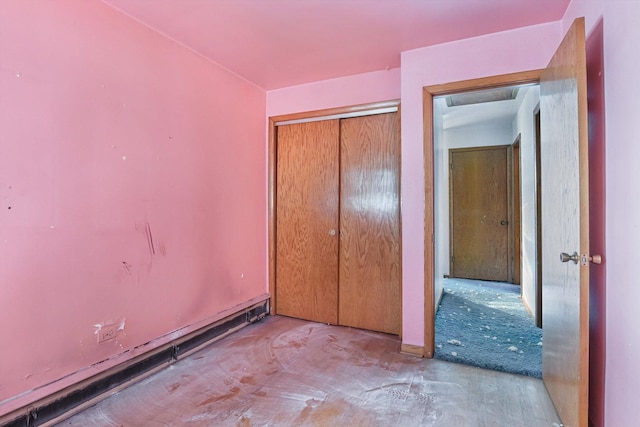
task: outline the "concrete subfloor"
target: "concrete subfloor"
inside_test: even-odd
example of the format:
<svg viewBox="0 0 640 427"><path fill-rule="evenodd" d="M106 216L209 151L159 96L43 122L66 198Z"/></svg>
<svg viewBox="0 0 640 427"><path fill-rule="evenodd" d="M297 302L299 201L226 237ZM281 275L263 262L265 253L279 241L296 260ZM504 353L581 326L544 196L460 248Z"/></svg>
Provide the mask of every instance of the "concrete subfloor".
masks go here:
<svg viewBox="0 0 640 427"><path fill-rule="evenodd" d="M443 426L450 427L543 426L548 427L560 422L542 382L536 379L400 354L400 341L396 336L270 315L259 323L248 326L58 424L64 426L365 426Z"/></svg>

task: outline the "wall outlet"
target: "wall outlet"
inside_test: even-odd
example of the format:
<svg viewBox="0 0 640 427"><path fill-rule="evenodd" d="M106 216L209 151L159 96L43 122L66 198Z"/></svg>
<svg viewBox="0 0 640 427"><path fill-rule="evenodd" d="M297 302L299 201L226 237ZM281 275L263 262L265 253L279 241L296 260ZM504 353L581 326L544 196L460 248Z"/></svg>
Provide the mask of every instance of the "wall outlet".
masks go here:
<svg viewBox="0 0 640 427"><path fill-rule="evenodd" d="M99 343L114 339L116 336L117 330L117 326L116 324L112 324L110 325L105 325L101 327L97 334L97 342Z"/></svg>

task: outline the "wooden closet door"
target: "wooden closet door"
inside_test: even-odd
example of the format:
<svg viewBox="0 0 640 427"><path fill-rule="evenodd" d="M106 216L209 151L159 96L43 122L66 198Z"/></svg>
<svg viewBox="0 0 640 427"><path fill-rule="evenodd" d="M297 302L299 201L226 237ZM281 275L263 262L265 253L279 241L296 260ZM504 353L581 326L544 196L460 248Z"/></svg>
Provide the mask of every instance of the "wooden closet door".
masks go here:
<svg viewBox="0 0 640 427"><path fill-rule="evenodd" d="M278 126L277 151L276 266L276 293L278 314L330 324L337 324L338 289L339 153L339 120L322 121Z"/></svg>
<svg viewBox="0 0 640 427"><path fill-rule="evenodd" d="M397 334L401 331L401 296L399 186L400 145L398 113L391 113L346 119L341 121L340 260L339 321L342 325Z"/></svg>

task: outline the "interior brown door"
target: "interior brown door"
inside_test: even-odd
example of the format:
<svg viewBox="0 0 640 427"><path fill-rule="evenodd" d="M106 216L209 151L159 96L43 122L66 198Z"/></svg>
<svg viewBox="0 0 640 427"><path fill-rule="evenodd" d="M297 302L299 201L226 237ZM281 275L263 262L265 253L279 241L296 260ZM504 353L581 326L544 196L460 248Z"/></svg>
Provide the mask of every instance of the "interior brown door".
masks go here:
<svg viewBox="0 0 640 427"><path fill-rule="evenodd" d="M589 300L589 213L588 162L588 128L586 82L586 59L584 18L574 22L541 77L540 87L541 141L542 248L543 258L542 268L543 312L543 380L564 426L588 426Z"/></svg>
<svg viewBox="0 0 640 427"><path fill-rule="evenodd" d="M391 113L343 119L341 125L340 254L339 324L396 334L401 331L401 297L399 188L400 145L398 113Z"/></svg>
<svg viewBox="0 0 640 427"><path fill-rule="evenodd" d="M338 324L338 255L339 239L338 235L339 213L339 120L322 121L279 126L277 135L276 280L277 309L279 314L330 324Z"/></svg>
<svg viewBox="0 0 640 427"><path fill-rule="evenodd" d="M449 151L450 167L450 277L509 282L509 231L507 146L495 146L466 149L453 149Z"/></svg>

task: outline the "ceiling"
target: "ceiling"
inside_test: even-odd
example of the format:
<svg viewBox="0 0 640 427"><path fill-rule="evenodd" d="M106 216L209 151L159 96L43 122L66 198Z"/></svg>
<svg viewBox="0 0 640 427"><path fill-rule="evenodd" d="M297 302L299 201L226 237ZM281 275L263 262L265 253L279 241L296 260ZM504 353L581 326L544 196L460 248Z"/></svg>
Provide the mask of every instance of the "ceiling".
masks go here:
<svg viewBox="0 0 640 427"><path fill-rule="evenodd" d="M499 124L511 126L513 120L517 114L529 90L538 84L524 84L511 87L518 89L516 99L489 102L485 102L467 105L448 107L445 96L434 97L434 114L442 117L441 121L443 130L482 124ZM476 91L476 93L487 92L491 92L492 90Z"/></svg>
<svg viewBox="0 0 640 427"><path fill-rule="evenodd" d="M570 0L102 0L114 7L267 90L348 75L400 67L400 52L417 48L561 19Z"/></svg>

